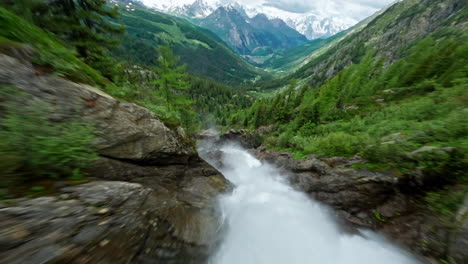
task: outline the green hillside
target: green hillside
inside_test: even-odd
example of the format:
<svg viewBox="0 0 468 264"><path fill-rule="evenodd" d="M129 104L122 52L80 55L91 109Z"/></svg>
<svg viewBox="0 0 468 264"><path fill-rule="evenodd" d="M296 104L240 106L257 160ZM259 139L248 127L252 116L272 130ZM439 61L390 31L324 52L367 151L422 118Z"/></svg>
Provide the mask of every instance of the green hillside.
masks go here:
<svg viewBox="0 0 468 264"><path fill-rule="evenodd" d="M319 154L326 156L350 156L358 154L369 160L372 168L384 169L393 168L403 172L407 169L430 168L447 172L447 177L460 171L450 166L459 166L460 160L466 159L468 151L468 129L466 119L468 108L468 40L467 27L468 9L449 0L427 1L408 0L398 3L376 18L360 31L347 37L336 46L288 78L296 78L309 83L296 90L296 84L291 84L289 89L271 98L259 100L247 111L243 110L231 118L231 126L244 126L257 127L273 124L276 129L264 139L264 143L274 148L289 149L298 155ZM460 153L457 160L439 151L436 147L453 147ZM426 156L420 159L413 156L421 149L429 151ZM425 19L427 23L416 25L413 21L420 21Z"/></svg>
<svg viewBox="0 0 468 264"><path fill-rule="evenodd" d="M180 57L181 63L186 63L188 72L195 75L205 76L217 81L223 82L227 84L236 85L247 83L267 77L261 70L257 69L246 62L237 54L230 49L217 37L209 31L198 27L185 20L160 13L141 8L138 8L134 11L121 10L121 15L120 20L126 27L126 33L123 38L120 47L113 53L118 57L134 63L146 66L155 66L158 55L156 49L159 45L169 45L173 49L175 54Z"/></svg>
<svg viewBox="0 0 468 264"><path fill-rule="evenodd" d="M323 39L319 39L313 40L306 44L287 50L275 53L272 57L266 60L263 64L259 65L259 67L264 68L269 71L281 74L289 74L295 71L301 66L308 61L312 54L331 43L341 38L346 35L349 30L339 33L329 38Z"/></svg>

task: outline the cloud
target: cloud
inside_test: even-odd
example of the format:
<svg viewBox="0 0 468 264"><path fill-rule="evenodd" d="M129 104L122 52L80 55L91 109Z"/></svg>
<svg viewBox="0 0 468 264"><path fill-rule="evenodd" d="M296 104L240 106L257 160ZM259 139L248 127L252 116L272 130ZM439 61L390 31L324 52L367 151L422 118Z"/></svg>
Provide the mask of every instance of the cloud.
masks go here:
<svg viewBox="0 0 468 264"><path fill-rule="evenodd" d="M330 17L334 16L344 18L348 18L357 21L361 20L371 15L380 9L397 0L204 0L210 2L238 2L247 6L263 6L267 8L271 8L273 7L281 10L299 14L309 13L310 12ZM153 4L182 4L194 2L196 0L141 0L146 4L152 5Z"/></svg>
<svg viewBox="0 0 468 264"><path fill-rule="evenodd" d="M276 7L276 8L295 13L306 13L312 10L313 6L310 1L304 0L267 0L263 5L267 6Z"/></svg>
<svg viewBox="0 0 468 264"><path fill-rule="evenodd" d="M346 15L354 18L355 19L362 19L370 15L378 10L395 1L396 0L265 0L263 4L265 6L269 6L295 13L307 13L313 11L324 13L329 13L337 15Z"/></svg>

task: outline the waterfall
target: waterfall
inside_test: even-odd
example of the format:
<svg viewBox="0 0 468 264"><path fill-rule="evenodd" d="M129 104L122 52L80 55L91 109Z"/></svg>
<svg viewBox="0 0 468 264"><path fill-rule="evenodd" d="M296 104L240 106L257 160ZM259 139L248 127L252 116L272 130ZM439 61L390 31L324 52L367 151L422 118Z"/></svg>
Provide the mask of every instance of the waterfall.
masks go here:
<svg viewBox="0 0 468 264"><path fill-rule="evenodd" d="M329 209L300 192L293 189L287 182L279 170L272 166L261 162L240 147L227 145L218 149L223 152L221 172L235 185L234 190L230 193L220 197L220 207L225 231L222 243L210 259L210 264L364 264L408 264L419 263L416 259L391 244L373 232L361 230L359 234L349 234L342 232ZM215 162L205 157L209 161L215 164Z"/></svg>

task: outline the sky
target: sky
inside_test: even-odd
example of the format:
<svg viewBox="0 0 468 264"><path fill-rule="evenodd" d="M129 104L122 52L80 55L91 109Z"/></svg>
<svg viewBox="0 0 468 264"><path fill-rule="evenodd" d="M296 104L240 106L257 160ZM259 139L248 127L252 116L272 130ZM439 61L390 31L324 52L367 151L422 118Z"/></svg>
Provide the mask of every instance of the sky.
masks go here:
<svg viewBox="0 0 468 264"><path fill-rule="evenodd" d="M244 5L253 6L274 7L284 11L298 14L311 13L309 12L318 13L324 15L340 17L346 17L358 21L362 20L395 1L396 0L205 0L209 2L217 1L228 2L238 2ZM180 5L194 2L196 0L141 0L146 4L150 6L155 3L168 3L172 2Z"/></svg>

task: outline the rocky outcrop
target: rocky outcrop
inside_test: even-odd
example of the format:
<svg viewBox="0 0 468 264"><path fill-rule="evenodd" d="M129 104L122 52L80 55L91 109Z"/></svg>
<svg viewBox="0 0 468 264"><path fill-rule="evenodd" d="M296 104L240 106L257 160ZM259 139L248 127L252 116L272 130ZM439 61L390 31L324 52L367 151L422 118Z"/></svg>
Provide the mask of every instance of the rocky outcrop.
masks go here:
<svg viewBox="0 0 468 264"><path fill-rule="evenodd" d="M185 199L185 203L178 202L172 198L170 193L165 193L133 183L121 182L103 182L98 181L62 189L62 194L56 197L46 197L13 201L13 206L2 205L0 209L0 263L7 263L167 263L203 263L213 241L216 241L216 230L211 226L217 226L217 218L203 204L191 199ZM195 187L184 190L187 194L196 195ZM195 208L208 211L201 213L196 212Z"/></svg>
<svg viewBox="0 0 468 264"><path fill-rule="evenodd" d="M270 152L261 148L251 151L255 156L261 160L274 164L285 170L285 174L289 175L289 179L292 184L299 189L308 193L315 199L323 202L334 207L335 209L342 210L355 214L374 208L382 204L395 194L395 187L398 180L392 175L388 175L367 171L359 171L345 167L353 164L365 162L361 158L356 157L348 161L333 159L319 159L313 156L307 158L302 160L296 160L287 152ZM371 224L366 217L359 222Z"/></svg>
<svg viewBox="0 0 468 264"><path fill-rule="evenodd" d="M198 136L198 140L209 141L215 144L224 144L227 142L233 142L239 144L243 147L247 149L252 149L261 147L262 137L269 133L273 131L273 126L271 125L269 126L263 126L255 130L243 129L231 129L220 136L216 131L208 130L202 131Z"/></svg>
<svg viewBox="0 0 468 264"><path fill-rule="evenodd" d="M229 190L229 184L221 174L198 156L194 146L181 129L173 130L165 126L161 120L150 111L137 105L120 101L94 87L74 83L56 76L38 74L30 64L5 55L0 54L0 85L13 86L22 91L21 103L41 102L51 107L50 119L56 122L79 121L91 123L98 133L92 146L101 158L88 171L92 180L88 184L63 188L53 197L15 200L0 206L0 263L205 263L211 249L217 242L218 223L216 199L219 194Z"/></svg>

